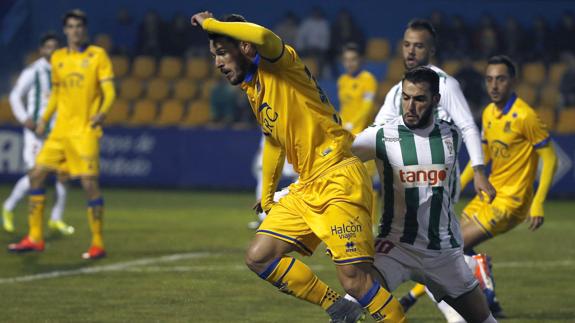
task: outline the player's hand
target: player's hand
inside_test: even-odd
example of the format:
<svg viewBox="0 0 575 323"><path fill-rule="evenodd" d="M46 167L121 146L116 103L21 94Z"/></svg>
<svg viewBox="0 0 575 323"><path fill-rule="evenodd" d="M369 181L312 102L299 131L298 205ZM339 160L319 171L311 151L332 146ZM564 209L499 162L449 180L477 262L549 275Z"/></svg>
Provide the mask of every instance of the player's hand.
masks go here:
<svg viewBox="0 0 575 323"><path fill-rule="evenodd" d="M529 224L529 230L534 231L541 227L543 225L544 221L544 217L542 216L531 216L528 218Z"/></svg>
<svg viewBox="0 0 575 323"><path fill-rule="evenodd" d="M261 205L261 201L259 200L253 205L252 209L257 213L255 214L259 214L263 212L263 209Z"/></svg>
<svg viewBox="0 0 575 323"><path fill-rule="evenodd" d="M36 123L30 118L29 118L25 120L23 124L24 127L32 131L35 131L36 127Z"/></svg>
<svg viewBox="0 0 575 323"><path fill-rule="evenodd" d="M213 14L210 12L206 11L195 14L191 18L191 24L194 26L202 26L204 21L205 20L209 18L213 18Z"/></svg>
<svg viewBox="0 0 575 323"><path fill-rule="evenodd" d="M40 120L36 126L35 129L36 136L41 137L42 137L45 135L46 129L46 125L44 121L42 120Z"/></svg>
<svg viewBox="0 0 575 323"><path fill-rule="evenodd" d="M489 199L489 204L493 201L496 196L496 190L488 180L488 179L484 172L482 167L474 167L474 186L476 194L478 195L481 201L483 201L483 193L485 193Z"/></svg>
<svg viewBox="0 0 575 323"><path fill-rule="evenodd" d="M98 113L92 117L91 120L91 127L94 128L102 125L105 119L106 115L103 113Z"/></svg>

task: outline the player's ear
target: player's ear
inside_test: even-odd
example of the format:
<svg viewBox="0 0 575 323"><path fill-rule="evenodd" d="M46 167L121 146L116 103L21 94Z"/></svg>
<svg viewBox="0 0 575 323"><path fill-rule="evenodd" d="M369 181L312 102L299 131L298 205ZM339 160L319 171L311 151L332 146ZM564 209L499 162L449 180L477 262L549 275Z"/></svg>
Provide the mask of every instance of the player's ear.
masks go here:
<svg viewBox="0 0 575 323"><path fill-rule="evenodd" d="M256 53L256 49L254 45L250 43L241 41L239 44L239 46L240 50L243 55L248 57L251 58L255 57Z"/></svg>
<svg viewBox="0 0 575 323"><path fill-rule="evenodd" d="M437 93L433 95L432 98L434 106L437 106L439 104L441 97L440 93Z"/></svg>

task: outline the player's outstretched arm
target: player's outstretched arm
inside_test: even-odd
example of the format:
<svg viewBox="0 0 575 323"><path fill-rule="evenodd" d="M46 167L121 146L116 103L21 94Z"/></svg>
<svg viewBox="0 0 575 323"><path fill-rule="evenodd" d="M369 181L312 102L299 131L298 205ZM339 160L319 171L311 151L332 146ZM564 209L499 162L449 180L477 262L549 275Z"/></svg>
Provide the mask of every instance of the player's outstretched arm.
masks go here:
<svg viewBox="0 0 575 323"><path fill-rule="evenodd" d="M557 157L552 143L548 143L547 145L536 150L537 154L541 158L543 165L536 194L531 205L530 216L530 221L529 230L537 230L543 223L544 210L543 205L552 183L553 177L556 170L557 162Z"/></svg>
<svg viewBox="0 0 575 323"><path fill-rule="evenodd" d="M376 138L379 127L373 126L369 127L357 135L352 145L352 153L364 162L375 159L377 153L376 142Z"/></svg>
<svg viewBox="0 0 575 323"><path fill-rule="evenodd" d="M270 210L274 203L273 198L279 181L281 177L281 174L285 160L285 153L281 146L277 144L270 138L266 137L264 142L262 164L262 186L261 207L266 213Z"/></svg>
<svg viewBox="0 0 575 323"><path fill-rule="evenodd" d="M206 31L210 33L215 33L225 35L238 40L254 44L261 56L269 60L274 60L281 56L283 49L283 42L277 35L270 30L257 24L246 22L221 22L214 18L212 13L206 11L195 14L191 19L191 23L195 26L199 25Z"/></svg>

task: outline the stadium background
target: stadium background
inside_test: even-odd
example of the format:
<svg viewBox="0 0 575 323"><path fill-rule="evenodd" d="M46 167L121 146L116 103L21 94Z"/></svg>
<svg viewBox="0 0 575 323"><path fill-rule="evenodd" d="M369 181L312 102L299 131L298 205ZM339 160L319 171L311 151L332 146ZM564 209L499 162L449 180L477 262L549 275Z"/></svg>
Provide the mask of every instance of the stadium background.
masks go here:
<svg viewBox="0 0 575 323"><path fill-rule="evenodd" d="M404 26L412 17L427 17L436 23L440 42L436 63L460 79L477 120L486 101L480 74L489 55L496 53L508 53L520 63L519 95L535 107L554 132L555 138L565 153L552 195L575 194L575 174L570 163L575 149L570 134L575 132L575 102L559 91L565 72L575 73L573 54L574 19L571 1L457 1L419 1L389 5L376 1L347 2L295 1L275 3L271 13L266 2L250 1L243 3L232 1L163 1L161 5L151 0L133 1L4 1L0 4L2 24L0 71L0 145L1 149L0 180L13 182L22 172L20 129L15 126L7 100L10 88L21 69L34 58L38 38L47 31L61 32L61 14L74 6L85 10L89 16L89 31L93 42L106 48L111 53L117 80L118 98L108 119L108 128L102 143L102 184L107 185L140 186L210 189L251 189L255 182L250 170L259 135L246 101L239 92L221 83L207 54L205 35L188 25L189 13L208 8L218 15L237 11L250 19L274 29L282 28L286 13L291 12L300 25L309 17L314 7L320 8L331 29L331 44L325 52L307 48L300 40L298 49L336 107L338 103L336 80L342 70L337 58L340 46L348 39L358 41L366 51L366 66L381 82L376 100L380 103L388 89L402 76L403 67L398 49ZM342 11L348 11L352 21L351 35L338 37L343 24L338 22ZM159 20L156 24L148 16L155 12ZM146 20L151 20L149 30L143 27ZM572 92L575 86L567 84L563 87ZM538 23L544 24L541 33L537 28ZM465 26L456 29L458 20ZM564 83L574 82L571 76ZM518 25L512 29L510 20ZM467 161L464 153L461 162Z"/></svg>
<svg viewBox="0 0 575 323"><path fill-rule="evenodd" d="M0 322L56 321L131 322L139 321L208 322L294 322L293 317L285 317L286 308L298 316L298 322L317 322L326 318L321 311L272 291L242 266L242 253L253 233L244 227L251 218L254 182L251 165L261 135L241 94L220 83L206 51L206 37L187 27L190 14L207 8L218 16L233 11L274 30L290 10L301 23L317 5L323 12L331 27L342 9L348 10L365 38L366 66L380 81L377 99L379 104L387 90L402 76L403 68L397 46L407 22L414 17L433 18L440 32L440 51L437 64L460 78L476 117L487 100L480 74L490 53L507 52L520 63L519 95L531 103L549 125L560 150L560 168L546 206L547 221L543 229L533 235L523 226L484 246L494 258L498 289L511 322L572 322L575 316L572 298L575 250L565 247L572 244L575 174L571 161L575 159L575 91L575 47L574 1L487 0L483 1L420 0L392 2L372 0L350 1L295 0L278 2L260 1L83 0L75 1L2 0L0 6L0 198L4 198L23 172L21 129L12 117L7 97L18 73L33 60L39 37L47 31L61 32L61 17L68 9L81 8L88 14L90 40L110 50L117 78L118 98L109 117L102 143L102 182L108 206L105 237L110 257L92 265L80 261L79 254L88 241L83 195L79 187L71 190L65 217L78 231L72 238L49 234L44 254L16 257L0 252L0 283L4 300L0 303ZM312 51L304 57L307 65L319 76L321 85L337 108L336 76L342 71L332 51L320 57ZM152 9L162 20L157 45L143 46L139 36L140 24ZM329 259L318 254L308 261L330 285L338 286ZM440 317L428 300L409 315L413 322L440 322ZM16 241L26 231L25 202L17 210L17 234L0 234L0 245ZM173 32L171 22L178 13L185 19L184 33ZM453 31L456 21L463 21L467 32ZM188 39L189 47L173 46L177 39ZM506 28L510 17L516 20L520 29ZM461 164L468 159L462 152Z"/></svg>

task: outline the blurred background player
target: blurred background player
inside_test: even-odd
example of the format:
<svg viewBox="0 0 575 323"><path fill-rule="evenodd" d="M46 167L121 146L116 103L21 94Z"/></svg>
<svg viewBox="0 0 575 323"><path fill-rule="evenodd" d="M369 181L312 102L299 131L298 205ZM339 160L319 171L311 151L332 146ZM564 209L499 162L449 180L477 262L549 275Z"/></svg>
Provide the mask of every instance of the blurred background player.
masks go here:
<svg viewBox="0 0 575 323"><path fill-rule="evenodd" d="M102 236L102 230L104 201L98 185L99 165L99 139L102 134L101 125L115 98L112 65L106 52L102 48L87 44L87 17L81 10L72 10L63 17L64 32L67 38L67 47L57 50L52 56L52 90L48 105L37 126L36 134L44 134L48 122L57 109L57 114L54 127L37 157L36 164L30 175L31 182L29 220L30 229L28 234L21 242L9 245L9 251L14 252L43 251L45 244L43 238L43 216L46 197L44 183L48 174L57 170L65 162L73 178L78 177L87 196L88 218L92 235L91 245L88 251L81 256L85 259L96 259L106 256Z"/></svg>
<svg viewBox="0 0 575 323"><path fill-rule="evenodd" d="M359 133L372 123L374 116L374 99L377 88L377 80L369 71L362 69L362 57L358 45L354 43L348 43L343 47L342 54L342 62L345 70L344 74L340 76L337 82L338 91L340 106L340 113L343 127L355 135Z"/></svg>
<svg viewBox="0 0 575 323"><path fill-rule="evenodd" d="M485 83L488 94L492 102L484 109L482 120L482 139L485 164L491 162L491 172L489 178L497 190L497 196L490 205L477 195L464 209L462 215L462 231L466 253L473 254L473 248L485 241L512 229L521 223L527 221L530 230L535 231L544 224L544 202L552 182L557 164L557 157L546 125L542 123L537 114L529 105L515 94L516 78L515 64L506 56L501 55L489 58L485 76ZM466 186L472 178L471 165L468 164L461 176L462 187ZM539 159L542 159L542 169L537 190L534 195L534 187ZM493 302L494 292L487 294L488 300Z"/></svg>
<svg viewBox="0 0 575 323"><path fill-rule="evenodd" d="M16 118L24 127L24 140L23 159L28 172L33 169L36 157L42 147L43 139L34 133L39 118L43 113L47 105L51 88L51 70L50 59L52 54L59 46L58 37L54 34L46 34L41 38L39 50L41 57L28 66L20 75L10 95L10 102L13 113ZM55 186L56 192L56 199L52 209L49 227L65 235L73 234L74 228L66 224L62 219L66 201L67 190L66 185L67 175L60 170ZM20 200L27 194L30 187L30 179L28 173L18 180L10 195L3 205L3 228L8 232L14 232L13 220L14 216L13 211ZM26 103L22 100L26 97Z"/></svg>
<svg viewBox="0 0 575 323"><path fill-rule="evenodd" d="M440 78L440 91L441 97L435 113L438 118L454 123L460 130L472 163L474 175L475 192L485 192L491 201L495 195L495 190L488 181L484 171L484 164L479 131L476 126L468 105L457 80L429 62L435 54L437 43L437 35L433 26L429 21L421 19L415 19L409 22L404 34L402 44L402 52L405 69L408 71L419 66L427 66L436 72ZM375 118L375 124L382 124L402 114L403 110L401 98L402 86L400 81L387 93L384 103ZM406 309L410 308L417 298L425 294L425 287L419 284L405 297L400 300ZM453 191L453 203L458 201L460 189L458 175L451 178L454 182L450 187ZM456 164L456 175L460 172Z"/></svg>
<svg viewBox="0 0 575 323"><path fill-rule="evenodd" d="M358 134L351 149L363 161L376 160L380 176L383 183L384 211L379 227L379 234L376 243L375 265L383 275L386 284L392 291L407 279L427 284L437 301L443 300L453 306L470 322L496 322L490 312L486 301L473 274L469 269L464 258L459 222L453 211L451 188L461 142L460 132L453 124L434 117L434 112L439 101L439 76L426 66L408 70L402 82L402 116L389 120L383 125L375 125Z"/></svg>
<svg viewBox="0 0 575 323"><path fill-rule="evenodd" d="M373 239L370 219L372 192L365 166L350 152L352 136L341 127L341 120L312 75L294 50L268 29L249 22L239 15L231 15L218 22L210 12L202 12L192 16L192 24L201 26L208 34L215 65L232 85L240 85L245 92L264 133L262 202L261 207L268 215L258 230L245 255L246 265L260 277L286 293L320 306L329 314L333 322L355 322L363 317L362 307L344 299L322 281L302 262L287 254L296 251L309 256L322 240L329 248L342 286L379 322L405 322L400 303L375 280L378 275L373 266ZM277 203L272 201L286 156L300 176L300 180L290 186L290 192ZM349 227L353 227L353 234L347 235Z"/></svg>

